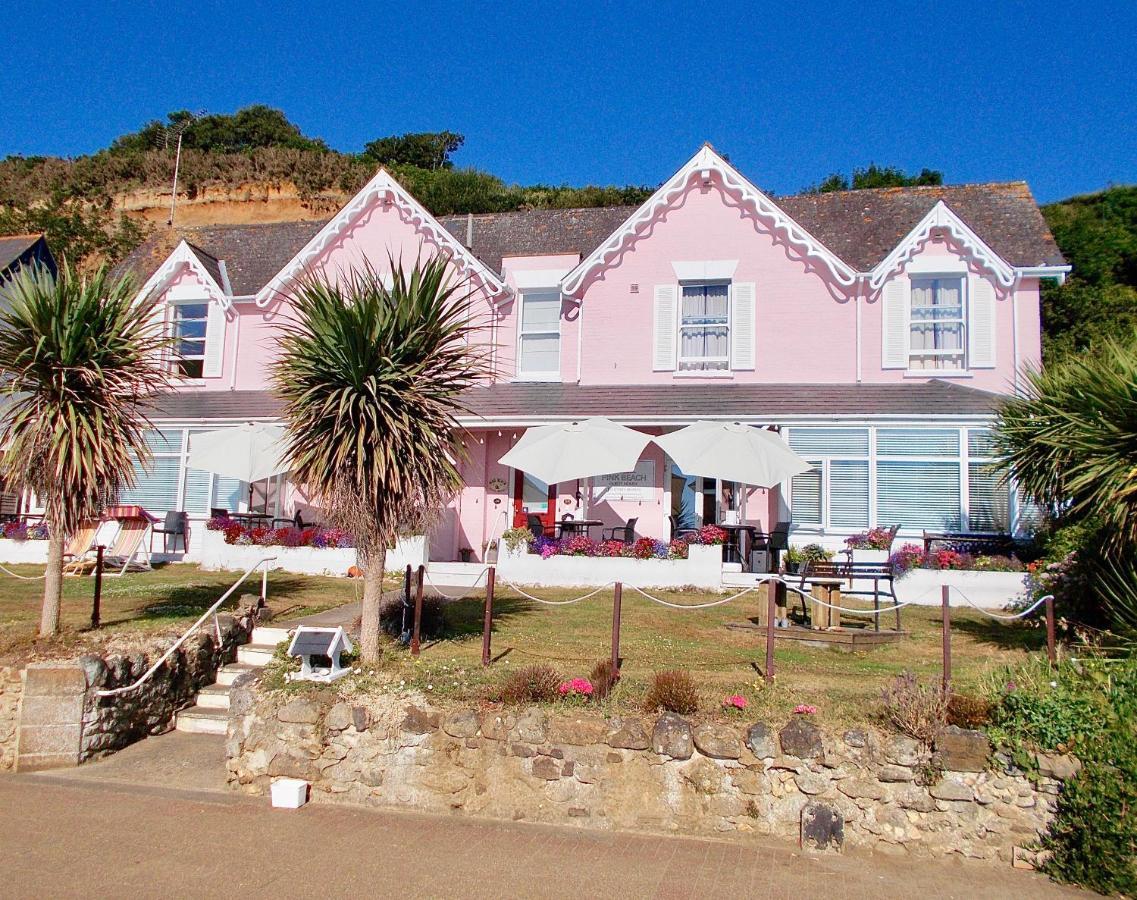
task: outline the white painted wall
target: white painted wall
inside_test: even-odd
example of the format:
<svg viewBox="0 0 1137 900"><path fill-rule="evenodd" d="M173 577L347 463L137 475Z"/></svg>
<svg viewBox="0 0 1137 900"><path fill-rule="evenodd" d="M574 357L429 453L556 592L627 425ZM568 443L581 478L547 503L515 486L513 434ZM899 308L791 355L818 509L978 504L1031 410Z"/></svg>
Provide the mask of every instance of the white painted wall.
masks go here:
<svg viewBox="0 0 1137 900"><path fill-rule="evenodd" d="M504 547L498 563L498 580L517 584L550 587L600 586L616 581L642 588L680 588L686 586L715 590L722 588L722 546L691 545L687 560L644 560L624 558L580 557L557 555L544 559L524 548L512 552Z"/></svg>

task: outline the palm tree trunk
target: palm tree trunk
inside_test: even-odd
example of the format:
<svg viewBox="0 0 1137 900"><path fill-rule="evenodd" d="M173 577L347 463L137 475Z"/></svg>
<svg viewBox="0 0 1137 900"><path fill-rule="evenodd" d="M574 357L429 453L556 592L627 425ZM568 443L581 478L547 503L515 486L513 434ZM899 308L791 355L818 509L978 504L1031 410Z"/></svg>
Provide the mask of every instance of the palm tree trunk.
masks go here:
<svg viewBox="0 0 1137 900"><path fill-rule="evenodd" d="M361 656L363 662L372 663L377 662L380 657L379 641L380 625L380 611L383 589L383 578L385 566L386 546L381 544L378 550L367 553L364 575L361 624Z"/></svg>
<svg viewBox="0 0 1137 900"><path fill-rule="evenodd" d="M44 594L39 631L41 638L57 634L60 629L60 618L63 559L65 536L60 529L52 523L49 527L48 554L45 577Z"/></svg>

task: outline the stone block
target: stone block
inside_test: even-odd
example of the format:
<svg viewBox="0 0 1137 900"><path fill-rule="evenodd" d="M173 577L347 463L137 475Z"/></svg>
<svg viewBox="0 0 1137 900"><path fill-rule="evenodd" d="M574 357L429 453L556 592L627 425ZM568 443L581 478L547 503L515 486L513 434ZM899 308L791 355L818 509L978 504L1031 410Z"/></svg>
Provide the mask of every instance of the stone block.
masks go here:
<svg viewBox="0 0 1137 900"><path fill-rule="evenodd" d="M66 695L25 695L21 701L19 722L21 727L40 726L71 725L81 724L83 715L85 695L81 693Z"/></svg>
<svg viewBox="0 0 1137 900"><path fill-rule="evenodd" d="M828 790L831 783L828 778L821 775L808 772L803 772L794 776L795 783L799 791L810 796L821 794Z"/></svg>
<svg viewBox="0 0 1137 900"><path fill-rule="evenodd" d="M477 734L479 727L479 721L476 713L470 710L460 710L451 714L444 720L442 728L446 734L456 738L471 738Z"/></svg>
<svg viewBox="0 0 1137 900"><path fill-rule="evenodd" d="M844 841L844 817L838 809L826 804L810 804L801 809L800 828L800 843L802 847L821 850L840 850Z"/></svg>
<svg viewBox="0 0 1137 900"><path fill-rule="evenodd" d="M31 665L25 670L23 690L24 697L35 696L65 696L85 693L87 686L86 674L83 668L76 666L41 666Z"/></svg>
<svg viewBox="0 0 1137 900"><path fill-rule="evenodd" d="M887 793L886 789L876 780L866 777L862 778L850 778L844 779L837 783L838 791L853 799L862 799L878 801L883 799Z"/></svg>
<svg viewBox="0 0 1137 900"><path fill-rule="evenodd" d="M655 753L677 759L687 759L691 757L694 748L691 728L688 722L676 714L666 713L657 720L652 733L652 749Z"/></svg>
<svg viewBox="0 0 1137 900"><path fill-rule="evenodd" d="M558 718L552 720L548 727L547 738L551 743L579 746L601 743L605 741L609 727L604 720L585 718L578 718L568 719Z"/></svg>
<svg viewBox="0 0 1137 900"><path fill-rule="evenodd" d="M909 767L891 764L886 764L881 767L877 773L877 777L879 781L887 783L899 783L910 782L914 780L914 771Z"/></svg>
<svg viewBox="0 0 1137 900"><path fill-rule="evenodd" d="M772 729L764 723L753 723L747 730L745 741L748 748L758 759L771 758L778 754L778 750L776 738Z"/></svg>
<svg viewBox="0 0 1137 900"><path fill-rule="evenodd" d="M605 740L609 746L617 749L644 750L649 748L651 741L646 728L640 720L616 717L610 720L609 729Z"/></svg>
<svg viewBox="0 0 1137 900"><path fill-rule="evenodd" d="M82 726L77 723L69 725L58 725L23 727L19 728L17 752L22 765L22 760L25 755L60 754L71 755L77 764L81 743Z"/></svg>
<svg viewBox="0 0 1137 900"><path fill-rule="evenodd" d="M293 724L314 724L319 721L321 709L319 704L313 700L306 698L295 698L284 704L277 712L277 717L281 722Z"/></svg>
<svg viewBox="0 0 1137 900"><path fill-rule="evenodd" d="M1080 771L1082 764L1075 756L1064 754L1036 753L1035 757L1040 775L1049 778L1064 780L1072 778Z"/></svg>
<svg viewBox="0 0 1137 900"><path fill-rule="evenodd" d="M325 720L325 729L329 732L333 733L343 731L352 726L353 723L350 706L346 703L337 703L329 710Z"/></svg>
<svg viewBox="0 0 1137 900"><path fill-rule="evenodd" d="M682 771L682 776L694 789L698 794L709 795L717 794L721 789L723 781L723 772L716 764L705 758L698 758L686 766Z"/></svg>
<svg viewBox="0 0 1137 900"><path fill-rule="evenodd" d="M730 771L730 777L733 784L742 793L750 795L759 795L769 793L770 789L769 781L764 774L753 769L739 769Z"/></svg>
<svg viewBox="0 0 1137 900"><path fill-rule="evenodd" d="M531 764L531 772L535 777L551 781L558 780L561 776L561 763L550 756L537 756Z"/></svg>
<svg viewBox="0 0 1137 900"><path fill-rule="evenodd" d="M947 801L972 801L974 797L974 792L972 788L958 780L950 778L944 778L930 788L930 796L936 799Z"/></svg>
<svg viewBox="0 0 1137 900"><path fill-rule="evenodd" d="M779 734L779 740L783 753L803 759L813 759L820 758L824 753L821 733L817 726L803 715L795 715Z"/></svg>
<svg viewBox="0 0 1137 900"><path fill-rule="evenodd" d="M956 726L948 726L937 733L934 744L936 758L944 770L960 772L979 772L986 769L991 753L991 745L987 735L977 730L962 729Z"/></svg>
<svg viewBox="0 0 1137 900"><path fill-rule="evenodd" d="M496 712L484 712L480 720L480 729L483 737L492 740L503 741L508 740L510 733L516 725L516 719L512 714Z"/></svg>
<svg viewBox="0 0 1137 900"><path fill-rule="evenodd" d="M440 724L441 716L436 711L424 710L411 704L405 710L401 726L402 730L414 734L427 734L437 730Z"/></svg>
<svg viewBox="0 0 1137 900"><path fill-rule="evenodd" d="M692 734L694 745L700 752L706 756L718 759L740 759L742 748L738 734L732 726L704 723L694 728Z"/></svg>
<svg viewBox="0 0 1137 900"><path fill-rule="evenodd" d="M351 710L352 723L357 732L364 732L370 727L370 713L365 707L359 706L353 706Z"/></svg>
<svg viewBox="0 0 1137 900"><path fill-rule="evenodd" d="M538 709L532 708L517 720L514 730L514 734L517 740L532 744L540 744L545 742L548 731L548 721L546 715Z"/></svg>

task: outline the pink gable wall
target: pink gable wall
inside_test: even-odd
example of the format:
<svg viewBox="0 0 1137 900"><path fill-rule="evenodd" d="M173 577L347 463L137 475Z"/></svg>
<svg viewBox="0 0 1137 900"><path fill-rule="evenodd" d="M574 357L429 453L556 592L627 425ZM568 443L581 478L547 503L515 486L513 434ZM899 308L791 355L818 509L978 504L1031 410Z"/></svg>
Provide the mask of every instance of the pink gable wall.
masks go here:
<svg viewBox="0 0 1137 900"><path fill-rule="evenodd" d="M517 299L503 298L498 302L497 352L499 376L507 380L517 377L518 330L520 326L520 307ZM503 278L515 295L519 295L519 275L525 285L524 274L537 272L566 274L580 261L579 254L505 257L502 263ZM577 301L564 298L561 307L561 337L560 352L562 381L577 381L577 344L579 337L579 323L580 305ZM548 287L557 287L557 281L553 281Z"/></svg>
<svg viewBox="0 0 1137 900"><path fill-rule="evenodd" d="M732 281L756 284L756 369L729 373L729 380L745 383L778 382L852 382L856 376L854 304L809 263L796 258L783 241L774 237L767 224L722 189L717 172L712 174L712 186L694 185L660 216L657 223L618 256L618 262L597 271L584 290L583 383L662 383L699 380L699 376L652 371L652 327L654 286L678 281L671 262L706 260L739 260ZM714 381L728 380L717 374Z"/></svg>

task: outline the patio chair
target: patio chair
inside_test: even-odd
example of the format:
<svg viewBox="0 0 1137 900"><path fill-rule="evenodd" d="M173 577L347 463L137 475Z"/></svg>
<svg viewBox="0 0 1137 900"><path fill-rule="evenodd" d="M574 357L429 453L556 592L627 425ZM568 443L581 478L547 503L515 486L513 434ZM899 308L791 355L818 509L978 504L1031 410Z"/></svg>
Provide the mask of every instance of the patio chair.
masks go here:
<svg viewBox="0 0 1137 900"><path fill-rule="evenodd" d="M682 539L698 533L698 530L693 528L680 528L678 516L672 514L668 516L671 528L671 535L672 539Z"/></svg>
<svg viewBox="0 0 1137 900"><path fill-rule="evenodd" d="M771 555L770 569L775 572L780 571L780 553L789 549L789 535L792 523L788 521L781 521L776 524L774 529L770 533L768 540L768 549Z"/></svg>
<svg viewBox="0 0 1137 900"><path fill-rule="evenodd" d="M154 535L159 534L163 535L163 552L168 552L170 539L173 539L173 552L177 553L177 544L179 536L183 545L183 551L188 551L187 537L188 527L188 514L183 511L167 511L161 528L152 528L150 538L150 551L153 552L153 543Z"/></svg>
<svg viewBox="0 0 1137 900"><path fill-rule="evenodd" d="M118 569L118 571L105 571L104 574L117 577L125 574L128 570L137 571L147 571L151 569L149 553L143 550L143 541L152 527L150 522L141 518L128 518L120 520L121 526L112 546L104 556L104 569Z"/></svg>
<svg viewBox="0 0 1137 900"><path fill-rule="evenodd" d="M272 528L291 527L299 529L318 527L318 523L305 521L300 510L297 510L292 518L274 518L272 521Z"/></svg>
<svg viewBox="0 0 1137 900"><path fill-rule="evenodd" d="M211 518L223 518L228 519L230 516L230 511L225 508L210 508L210 514Z"/></svg>
<svg viewBox="0 0 1137 900"><path fill-rule="evenodd" d="M616 526L609 529L604 529L602 533L603 540L619 540L626 544L632 544L635 540L635 526L639 517L627 519L625 526Z"/></svg>
<svg viewBox="0 0 1137 900"><path fill-rule="evenodd" d="M529 512L526 516L526 525L535 538L548 537L555 537L555 529L546 526L539 515Z"/></svg>
<svg viewBox="0 0 1137 900"><path fill-rule="evenodd" d="M83 520L72 536L71 540L63 555L64 562L63 575L75 575L82 574L82 570L88 562L88 555L92 553L96 534L100 525L99 520ZM91 559L90 564L94 565Z"/></svg>

